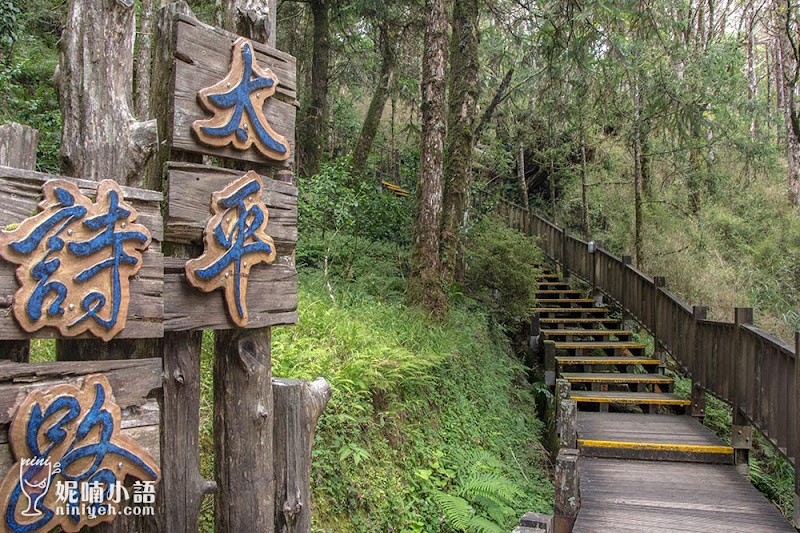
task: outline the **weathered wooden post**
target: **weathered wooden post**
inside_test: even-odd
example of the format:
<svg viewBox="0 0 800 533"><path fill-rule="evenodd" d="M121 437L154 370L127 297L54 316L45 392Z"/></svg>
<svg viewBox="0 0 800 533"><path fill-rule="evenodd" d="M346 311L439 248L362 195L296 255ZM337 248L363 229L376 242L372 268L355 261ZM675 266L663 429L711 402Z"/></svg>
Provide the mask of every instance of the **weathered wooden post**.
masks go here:
<svg viewBox="0 0 800 533"><path fill-rule="evenodd" d="M555 480L554 527L555 533L570 533L574 525L580 506L579 449L561 449L556 459L554 476Z"/></svg>
<svg viewBox="0 0 800 533"><path fill-rule="evenodd" d="M603 292L597 288L597 259L598 253L602 248L602 241L596 240L594 241L594 250L592 254L592 296L595 301L595 306L603 306Z"/></svg>
<svg viewBox="0 0 800 533"><path fill-rule="evenodd" d="M662 371L666 366L666 353L659 348L658 325L658 312L659 290L665 286L665 278L660 276L653 276L653 283L652 320L652 333L654 344L655 357L660 361L660 367Z"/></svg>
<svg viewBox="0 0 800 533"><path fill-rule="evenodd" d="M36 155L38 140L38 133L35 129L16 123L0 125L0 165L10 167L29 170L35 170ZM30 355L30 342L26 340L18 340L16 341L0 341L0 359L6 359L16 362L28 362Z"/></svg>
<svg viewBox="0 0 800 533"><path fill-rule="evenodd" d="M621 302L620 302L622 309L622 327L627 330L631 329L632 323L628 309L628 269L632 264L632 256L626 255L621 256L622 263L621 280Z"/></svg>
<svg viewBox="0 0 800 533"><path fill-rule="evenodd" d="M571 395L571 383L565 379L557 379L556 381L554 399L554 408L553 412L556 420L556 437L561 436L561 403L564 401L569 399Z"/></svg>
<svg viewBox="0 0 800 533"><path fill-rule="evenodd" d="M739 472L743 475L749 475L749 452L752 447L752 428L745 414L744 400L746 396L746 359L744 359L741 339L743 334L741 330L743 325L753 325L753 308L736 308L734 320L735 328L735 345L733 354L735 367L734 378L733 413L731 432L731 442L734 449L734 461Z"/></svg>
<svg viewBox="0 0 800 533"><path fill-rule="evenodd" d="M561 400L559 418L561 422L560 429L560 448L573 449L577 449L577 402L571 399Z"/></svg>
<svg viewBox="0 0 800 533"><path fill-rule="evenodd" d="M556 383L556 370L555 347L555 341L546 340L544 343L545 382L547 386L553 387Z"/></svg>
<svg viewBox="0 0 800 533"><path fill-rule="evenodd" d="M692 339L690 360L683 362L684 366L692 369L691 407L690 411L692 416L698 419L702 422L706 415L706 399L704 387L705 383L701 383L702 377L700 370L701 366L695 363L701 358L701 352L699 328L699 321L704 320L707 316L707 307L701 306L693 306Z"/></svg>
<svg viewBox="0 0 800 533"><path fill-rule="evenodd" d="M563 280L567 281L570 275L569 271L568 242L568 234L566 228L562 228L562 276Z"/></svg>
<svg viewBox="0 0 800 533"><path fill-rule="evenodd" d="M800 422L796 421L795 426L794 447L795 451L794 480L794 487L793 508L800 510ZM794 395L795 395L794 408L795 417L800 417L800 331L795 332L794 371L795 382ZM796 528L800 528L800 512L794 512L794 524Z"/></svg>

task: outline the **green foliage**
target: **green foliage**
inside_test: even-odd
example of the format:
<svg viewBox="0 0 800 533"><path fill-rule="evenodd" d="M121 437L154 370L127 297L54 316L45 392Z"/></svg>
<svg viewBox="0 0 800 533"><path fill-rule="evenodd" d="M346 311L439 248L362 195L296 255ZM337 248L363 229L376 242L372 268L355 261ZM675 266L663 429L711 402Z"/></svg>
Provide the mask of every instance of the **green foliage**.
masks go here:
<svg viewBox="0 0 800 533"><path fill-rule="evenodd" d="M341 232L347 232L359 237L365 237L372 240L387 240L399 245L410 245L413 210L413 204L410 198L401 198L380 189L376 185L359 180L351 175L349 159L343 158L329 164L324 164L320 172L316 175L300 181L299 217L298 226L300 235L316 232L324 236Z"/></svg>
<svg viewBox="0 0 800 533"><path fill-rule="evenodd" d="M474 228L469 237L467 247L467 264L466 279L467 287L475 298L487 304L503 325L509 328L514 328L530 316L530 309L534 308L536 303L535 292L536 286L533 282L538 272L537 265L541 264L543 257L534 240L515 230L510 229L501 220L491 217L486 217Z"/></svg>

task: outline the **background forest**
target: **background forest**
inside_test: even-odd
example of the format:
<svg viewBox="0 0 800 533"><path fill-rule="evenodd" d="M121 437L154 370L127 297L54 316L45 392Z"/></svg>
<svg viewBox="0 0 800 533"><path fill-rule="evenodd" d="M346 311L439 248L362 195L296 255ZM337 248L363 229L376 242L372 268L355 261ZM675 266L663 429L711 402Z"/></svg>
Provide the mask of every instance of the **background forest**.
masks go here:
<svg viewBox="0 0 800 533"><path fill-rule="evenodd" d="M577 234L600 241L614 254L630 254L641 271L666 277L668 288L693 304L708 305L712 317L730 320L737 305L756 308L755 324L787 340L800 326L800 113L796 101L800 79L800 3L790 0L622 0L618 1L474 0L278 0L277 47L297 57L299 91L297 175L301 194L297 263L300 274L300 325L274 333L274 375L311 379L321 374L331 382L335 395L322 418L315 443L315 528L320 531L504 531L526 511L547 511L552 498L533 391L509 339L533 301L528 281L539 256L530 241L481 216L481 206L471 207L477 188L531 207ZM0 122L18 121L39 129L38 169L62 171L62 119L53 79L70 3L60 0L0 0ZM132 97L136 119L146 119L154 0L138 0ZM197 18L222 26L230 1L189 1ZM206 473L212 472L210 382L205 381L203 448ZM407 197L393 195L380 185L384 180L411 192ZM209 499L204 524L210 531L213 514ZM204 381L212 363L209 351L204 361Z"/></svg>

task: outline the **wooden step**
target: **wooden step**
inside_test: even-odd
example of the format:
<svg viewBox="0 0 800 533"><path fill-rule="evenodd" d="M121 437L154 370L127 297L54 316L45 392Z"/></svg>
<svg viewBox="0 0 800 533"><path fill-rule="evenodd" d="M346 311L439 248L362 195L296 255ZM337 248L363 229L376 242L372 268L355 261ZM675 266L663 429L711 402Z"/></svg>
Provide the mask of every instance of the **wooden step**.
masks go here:
<svg viewBox="0 0 800 533"><path fill-rule="evenodd" d="M538 295L565 295L570 294L579 295L583 293L578 290L562 289L564 290L550 289L546 290L539 290L535 293Z"/></svg>
<svg viewBox="0 0 800 533"><path fill-rule="evenodd" d="M538 280L537 285L542 286L546 286L550 287L558 285L560 286L564 286L569 289L569 285L567 282L563 281L539 281Z"/></svg>
<svg viewBox="0 0 800 533"><path fill-rule="evenodd" d="M537 277L538 280L559 280L560 276L557 274L539 274Z"/></svg>
<svg viewBox="0 0 800 533"><path fill-rule="evenodd" d="M589 298L557 298L553 299L547 298L539 298L538 301L539 304L594 304L596 300Z"/></svg>
<svg viewBox="0 0 800 533"><path fill-rule="evenodd" d="M544 307L546 308L536 308L531 311L534 313L607 313L609 309L603 308L560 308L558 307L550 308Z"/></svg>
<svg viewBox="0 0 800 533"><path fill-rule="evenodd" d="M602 318L598 317L574 318L565 317L563 318L540 318L539 321L540 325L579 324L603 324L620 323L619 319L607 317Z"/></svg>
<svg viewBox="0 0 800 533"><path fill-rule="evenodd" d="M646 348L646 345L638 343L634 343L626 341L591 341L583 342L577 341L571 342L556 342L554 347L558 350L587 349L585 350L602 349L613 349L642 350Z"/></svg>
<svg viewBox="0 0 800 533"><path fill-rule="evenodd" d="M656 366L660 364L659 360L645 357L631 356L619 356L621 357L611 356L556 356L556 362L561 365L652 365Z"/></svg>
<svg viewBox="0 0 800 533"><path fill-rule="evenodd" d="M571 383L588 383L611 384L671 384L674 379L660 374L613 373L597 372L587 373L560 373L559 377L565 379Z"/></svg>
<svg viewBox="0 0 800 533"><path fill-rule="evenodd" d="M605 391L573 391L570 398L579 403L625 404L641 405L684 406L689 406L692 402L675 394L671 393L633 392Z"/></svg>
<svg viewBox="0 0 800 533"><path fill-rule="evenodd" d="M545 337L554 336L623 336L629 336L633 334L633 332L629 330L596 329L585 329L578 328L574 329L547 329L540 331Z"/></svg>
<svg viewBox="0 0 800 533"><path fill-rule="evenodd" d="M715 435L694 418L687 416L626 413L601 413L580 411L578 415L577 425L578 445L583 456L629 459L676 461L730 464L733 460L733 449L725 444Z"/></svg>

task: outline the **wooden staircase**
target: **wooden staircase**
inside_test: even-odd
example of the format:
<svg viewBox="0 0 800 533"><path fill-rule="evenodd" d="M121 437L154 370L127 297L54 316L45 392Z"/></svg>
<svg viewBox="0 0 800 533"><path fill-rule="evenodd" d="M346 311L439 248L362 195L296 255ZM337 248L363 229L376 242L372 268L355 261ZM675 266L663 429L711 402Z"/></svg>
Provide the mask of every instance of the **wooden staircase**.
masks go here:
<svg viewBox="0 0 800 533"><path fill-rule="evenodd" d="M599 304L592 298L587 298L550 270L544 269L538 280L538 306L534 311L546 359L554 360L555 378L566 380L570 386L569 396L578 406L577 443L583 457L678 461L728 464L733 462L733 449L723 443L700 423L684 413L691 402L673 392L674 380L664 374L664 366L660 360L646 354L646 345L635 341L633 335L607 307Z"/></svg>

